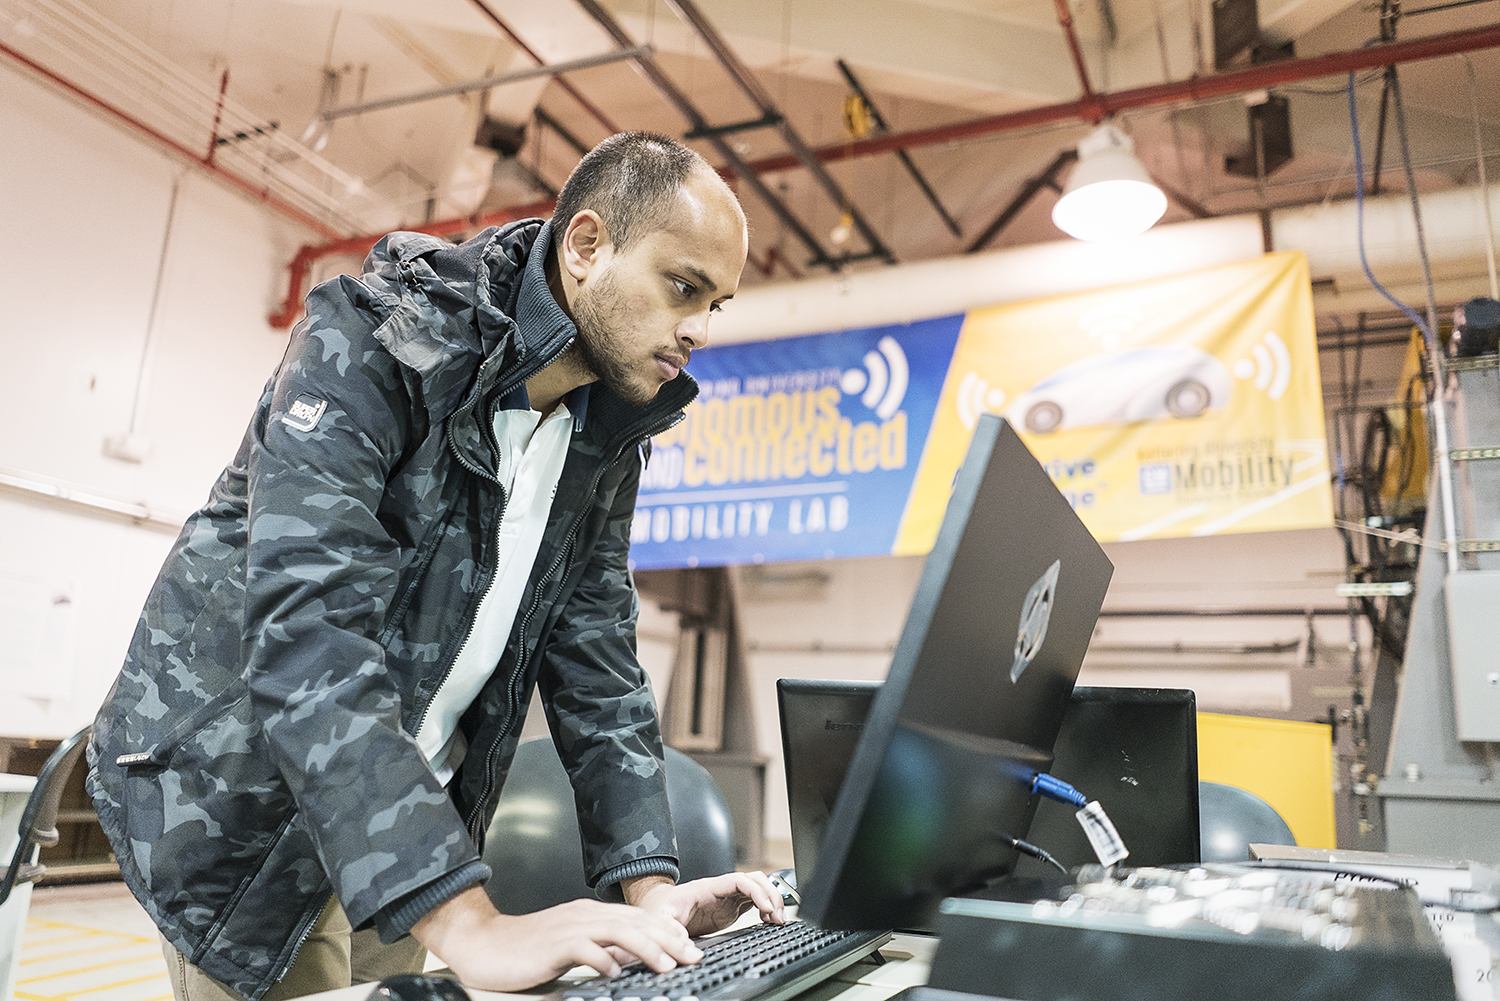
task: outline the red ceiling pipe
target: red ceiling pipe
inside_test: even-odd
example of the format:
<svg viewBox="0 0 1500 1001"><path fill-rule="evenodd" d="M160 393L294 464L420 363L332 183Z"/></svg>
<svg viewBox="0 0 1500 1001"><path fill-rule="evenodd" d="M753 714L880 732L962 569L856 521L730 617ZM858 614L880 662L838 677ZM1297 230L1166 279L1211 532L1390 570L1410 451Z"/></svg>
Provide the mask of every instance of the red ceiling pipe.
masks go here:
<svg viewBox="0 0 1500 1001"><path fill-rule="evenodd" d="M1500 46L1500 24L1486 27L1354 50L1260 65L1234 71L1094 96L1088 99L981 118L952 125L880 136L821 148L814 151L820 161L835 161L964 140L1025 128L1078 119L1096 122L1105 116L1129 109L1226 96L1315 78ZM754 161L748 165L758 173L787 170L800 166L794 157L786 155Z"/></svg>
<svg viewBox="0 0 1500 1001"><path fill-rule="evenodd" d="M338 239L341 234L321 221L290 204L270 194L268 190L222 168L212 161L212 155L201 156L140 120L57 74L0 41L0 52L87 103L103 111L136 131L145 135L164 147L276 210L288 218L329 239Z"/></svg>
<svg viewBox="0 0 1500 1001"><path fill-rule="evenodd" d="M229 71L226 67L222 74L210 139L204 160L204 164L213 164L219 142L219 129L222 119L223 107L226 95L229 78Z"/></svg>
<svg viewBox="0 0 1500 1001"><path fill-rule="evenodd" d="M1084 101L1092 101L1096 97L1089 80L1082 52L1075 32L1072 18L1067 6L1067 0L1055 0L1059 24L1062 28L1080 81ZM1102 119L1094 119L1096 124Z"/></svg>
<svg viewBox="0 0 1500 1001"><path fill-rule="evenodd" d="M358 254L364 256L384 234L338 239L322 245L303 245L288 265L288 291L280 307L267 318L274 329L288 329L301 313L305 285L312 265L320 259L331 256ZM555 205L554 198L502 209L482 215L462 217L407 227L408 231L425 233L436 236L445 236L482 229L489 226L500 225L520 219L550 214Z"/></svg>

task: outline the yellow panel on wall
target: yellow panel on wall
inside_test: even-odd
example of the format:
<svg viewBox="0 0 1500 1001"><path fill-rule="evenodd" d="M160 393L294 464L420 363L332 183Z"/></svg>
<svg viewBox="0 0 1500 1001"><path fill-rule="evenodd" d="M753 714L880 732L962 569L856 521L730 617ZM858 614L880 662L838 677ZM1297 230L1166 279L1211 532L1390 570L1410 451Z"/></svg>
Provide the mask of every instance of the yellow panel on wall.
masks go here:
<svg viewBox="0 0 1500 1001"><path fill-rule="evenodd" d="M1199 780L1230 784L1258 795L1278 811L1292 831L1300 847L1336 848L1333 790L1331 728L1325 724L1208 713L1198 713Z"/></svg>

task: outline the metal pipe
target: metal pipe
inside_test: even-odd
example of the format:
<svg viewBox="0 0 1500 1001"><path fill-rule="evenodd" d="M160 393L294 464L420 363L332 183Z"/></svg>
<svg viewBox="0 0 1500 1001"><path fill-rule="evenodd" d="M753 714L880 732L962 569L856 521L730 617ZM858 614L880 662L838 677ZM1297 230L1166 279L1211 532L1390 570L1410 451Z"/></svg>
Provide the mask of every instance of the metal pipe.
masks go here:
<svg viewBox="0 0 1500 1001"><path fill-rule="evenodd" d="M89 493L40 479L28 473L0 468L0 488L40 496L93 510L126 517L143 524L175 532L180 530L186 518L155 510L145 503L128 502Z"/></svg>
<svg viewBox="0 0 1500 1001"><path fill-rule="evenodd" d="M1497 271L1494 235L1482 134L1476 75L1472 61L1465 53L1462 57L1465 63L1476 147L1476 158L1485 225L1484 230L1488 278L1491 298L1500 300L1500 281L1497 277Z"/></svg>
<svg viewBox="0 0 1500 1001"><path fill-rule="evenodd" d="M621 129L600 109L589 100L567 80L561 77L555 77L554 82L567 93L609 134L619 133ZM507 23L491 10L483 0L471 0L475 7L489 20L518 48L524 52L537 64L542 64L545 60L521 38Z"/></svg>
<svg viewBox="0 0 1500 1001"><path fill-rule="evenodd" d="M1089 80L1081 49L1077 39L1072 18L1067 6L1067 0L1055 0L1058 21L1062 29L1069 47L1085 100L1092 100L1095 96ZM1096 125L1103 116L1099 119L1094 119Z"/></svg>
<svg viewBox="0 0 1500 1001"><path fill-rule="evenodd" d="M203 162L211 164L215 157L219 141L219 129L222 119L223 108L229 80L229 71L227 67L222 73L218 97L212 126L210 139L205 157Z"/></svg>
<svg viewBox="0 0 1500 1001"><path fill-rule="evenodd" d="M950 125L892 134L819 148L813 153L825 162L889 153L899 150L962 141L1011 131L1079 119L1090 121L1108 114L1183 101L1208 100L1321 77L1500 46L1500 24L1480 28L1304 58L1257 65L1238 70L1103 94L1086 99L980 118ZM792 169L800 164L794 156L775 156L751 162L748 168L763 173Z"/></svg>
<svg viewBox="0 0 1500 1001"><path fill-rule="evenodd" d="M320 111L317 116L326 121L452 96L485 90L511 83L543 77L555 77L560 74L649 56L653 48L649 45L642 45L553 64L546 64L407 94Z"/></svg>
<svg viewBox="0 0 1500 1001"><path fill-rule="evenodd" d="M820 243L807 228L769 188L723 137L710 135L705 138L729 165L734 174L747 183L787 227L813 254L815 263L825 264L837 270L841 267L840 262L824 253ZM661 96L681 114L692 129L708 128L708 123L690 100L663 72L652 55L634 60L639 70L653 85ZM631 47L633 42L618 21L596 0L577 0L580 4L621 47Z"/></svg>
<svg viewBox="0 0 1500 1001"><path fill-rule="evenodd" d="M365 253L380 239L380 235L364 235L337 240L321 245L303 245L288 264L289 280L287 293L279 309L268 317L268 323L275 329L285 329L291 326L301 312L304 287L312 264L325 257L344 254ZM437 221L426 224L408 227L409 231L444 236L506 223L525 218L550 214L555 204L555 199L550 199L502 209L482 215Z"/></svg>
<svg viewBox="0 0 1500 1001"><path fill-rule="evenodd" d="M895 256L883 242L840 185L827 170L817 156L780 112L769 93L692 0L664 0L697 33L724 68L765 117L775 116L778 120L774 126L801 166L809 172L829 197L852 222L872 252L890 263L895 263Z"/></svg>
<svg viewBox="0 0 1500 1001"><path fill-rule="evenodd" d="M165 148L274 209L289 219L331 240L341 239L342 235L331 227L285 201L272 195L265 189L219 166L209 157L201 156L158 130L33 60L1 41L0 52L90 105L102 111Z"/></svg>

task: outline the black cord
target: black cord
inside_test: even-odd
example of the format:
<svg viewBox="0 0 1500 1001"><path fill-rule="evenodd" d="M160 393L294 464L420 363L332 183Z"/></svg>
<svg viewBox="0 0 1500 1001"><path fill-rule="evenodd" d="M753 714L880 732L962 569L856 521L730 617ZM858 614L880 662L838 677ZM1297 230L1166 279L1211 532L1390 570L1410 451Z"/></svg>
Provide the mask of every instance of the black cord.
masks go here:
<svg viewBox="0 0 1500 1001"><path fill-rule="evenodd" d="M1004 835L1003 839L1012 847L1018 851L1053 866L1066 875L1068 871L1058 860L1045 850L1035 845L1020 839Z"/></svg>

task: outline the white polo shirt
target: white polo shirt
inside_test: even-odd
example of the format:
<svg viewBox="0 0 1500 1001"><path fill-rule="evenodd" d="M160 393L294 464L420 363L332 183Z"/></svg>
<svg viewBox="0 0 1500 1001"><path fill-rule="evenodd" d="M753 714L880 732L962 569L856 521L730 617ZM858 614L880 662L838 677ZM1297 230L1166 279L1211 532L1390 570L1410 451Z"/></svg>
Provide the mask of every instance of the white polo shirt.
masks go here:
<svg viewBox="0 0 1500 1001"><path fill-rule="evenodd" d="M458 724L495 669L509 639L543 537L573 430L573 416L565 403L561 401L545 419L533 409L498 409L492 422L499 449L498 477L508 497L497 532L497 563L491 582L478 608L472 628L439 690L435 693L417 733L418 746L445 785L462 762L468 746Z"/></svg>

